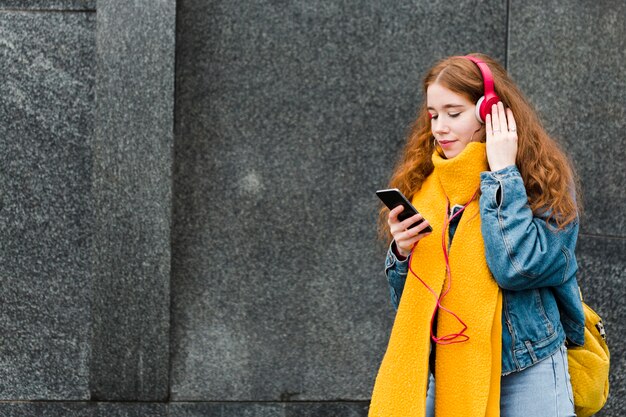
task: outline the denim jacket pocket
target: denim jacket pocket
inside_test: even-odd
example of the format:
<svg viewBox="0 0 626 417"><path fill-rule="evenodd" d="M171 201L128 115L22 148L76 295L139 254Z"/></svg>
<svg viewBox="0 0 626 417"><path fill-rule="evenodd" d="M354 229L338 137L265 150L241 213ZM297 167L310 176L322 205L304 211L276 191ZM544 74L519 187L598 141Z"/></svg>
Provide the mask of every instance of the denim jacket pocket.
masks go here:
<svg viewBox="0 0 626 417"><path fill-rule="evenodd" d="M557 324L550 320L550 317L554 317L555 312L551 311L557 306L545 306L543 297L540 289L533 289L531 290L519 291L515 292L514 297L509 297L508 304L508 311L511 321L514 325L517 338L516 348L524 348L525 342L529 341L532 343L539 342L546 339L550 339L555 333ZM555 316L558 317L558 311Z"/></svg>

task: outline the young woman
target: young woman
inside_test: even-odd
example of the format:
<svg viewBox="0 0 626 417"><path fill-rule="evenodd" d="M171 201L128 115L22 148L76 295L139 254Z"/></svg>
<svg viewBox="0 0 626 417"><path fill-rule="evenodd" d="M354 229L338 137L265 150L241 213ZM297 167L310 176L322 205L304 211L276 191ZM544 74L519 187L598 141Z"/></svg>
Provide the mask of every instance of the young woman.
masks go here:
<svg viewBox="0 0 626 417"><path fill-rule="evenodd" d="M393 304L398 310L385 356L377 376L370 407L370 416L384 417L435 416L439 417L478 416L575 416L565 343L583 345L584 316L575 275L577 268L574 252L578 230L575 177L567 158L542 127L536 113L501 66L486 55L476 54L448 58L437 63L426 75L423 85L425 97L389 186L400 189L421 213L403 221L397 220L402 208L381 211L381 229L392 241L385 261ZM424 221L412 228L408 227L423 217ZM423 232L431 224L433 233Z"/></svg>

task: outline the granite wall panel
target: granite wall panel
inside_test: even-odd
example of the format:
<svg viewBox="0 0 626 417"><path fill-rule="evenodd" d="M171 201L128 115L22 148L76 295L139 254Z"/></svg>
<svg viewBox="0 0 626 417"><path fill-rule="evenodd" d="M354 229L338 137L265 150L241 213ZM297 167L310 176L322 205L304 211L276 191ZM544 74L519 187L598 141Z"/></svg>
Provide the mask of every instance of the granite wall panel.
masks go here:
<svg viewBox="0 0 626 417"><path fill-rule="evenodd" d="M577 258L579 266L579 280L585 301L600 314L603 319L607 334L607 338L611 354L610 391L609 401L598 417L616 417L626 415L626 348L620 342L620 335L626 332L626 328L624 300L626 296L626 239L582 235L577 250Z"/></svg>
<svg viewBox="0 0 626 417"><path fill-rule="evenodd" d="M0 414L3 417L169 417L167 405L155 403L149 404L136 403L132 404L126 403L71 402L25 402L21 403L0 403Z"/></svg>
<svg viewBox="0 0 626 417"><path fill-rule="evenodd" d="M27 402L23 403L0 403L0 414L4 417L159 417L363 417L367 416L368 407L366 402L333 402L311 403L304 402L294 403L223 403L219 402L207 403L203 402L193 403L153 403L79 402Z"/></svg>
<svg viewBox="0 0 626 417"><path fill-rule="evenodd" d="M101 0L98 4L97 18L97 116L93 154L94 243L92 255L94 275L93 334L90 387L92 399L145 401L165 400L168 394L169 354L169 306L171 174L173 134L175 11L175 0L121 2Z"/></svg>
<svg viewBox="0 0 626 417"><path fill-rule="evenodd" d="M190 403L181 402L170 404L169 411L171 417L367 417L368 402L292 402L274 403L270 402L264 403L223 403L219 402L209 403Z"/></svg>
<svg viewBox="0 0 626 417"><path fill-rule="evenodd" d="M616 342L626 329L626 308L622 305L626 291L625 266L626 240L626 223L623 216L615 214L624 212L625 202L623 189L626 182L626 161L624 147L626 84L626 3L618 0L593 3L575 0L565 6L557 0L542 1L533 0L524 2L511 2L509 36L509 70L541 114L548 130L555 136L570 155L581 179L584 211L581 220L581 234L577 251L581 286L587 300L605 319L612 356L610 401L599 416L622 416L626 410L624 375L626 371L624 349Z"/></svg>
<svg viewBox="0 0 626 417"><path fill-rule="evenodd" d="M95 48L95 13L24 13L2 11L0 15L0 172L0 375L0 400L22 399L73 400L89 398L88 388L90 348L91 295L90 234L93 222L91 215L92 136L94 124Z"/></svg>
<svg viewBox="0 0 626 417"><path fill-rule="evenodd" d="M541 113L547 127L570 154L581 177L584 193L585 216L581 224L582 233L626 237L626 221L623 216L614 215L624 210L623 186L626 182L626 154L624 150L624 132L626 128L626 32L626 1L610 0L596 3L579 0L568 2L567 7L557 0L533 0L522 2L511 2L509 44L509 70Z"/></svg>
<svg viewBox="0 0 626 417"><path fill-rule="evenodd" d="M95 11L96 7L96 0L0 0L0 9L10 10L49 11Z"/></svg>
<svg viewBox="0 0 626 417"><path fill-rule="evenodd" d="M199 0L178 1L176 132L172 229L172 279L171 400L211 401L368 400L393 317L383 270L384 249L377 243L374 225L379 205L373 191L385 186L409 125L421 100L420 83L424 71L439 57L479 50L504 60L506 32L506 4L490 0L478 9L473 2L363 1L359 2L285 1L226 2Z"/></svg>

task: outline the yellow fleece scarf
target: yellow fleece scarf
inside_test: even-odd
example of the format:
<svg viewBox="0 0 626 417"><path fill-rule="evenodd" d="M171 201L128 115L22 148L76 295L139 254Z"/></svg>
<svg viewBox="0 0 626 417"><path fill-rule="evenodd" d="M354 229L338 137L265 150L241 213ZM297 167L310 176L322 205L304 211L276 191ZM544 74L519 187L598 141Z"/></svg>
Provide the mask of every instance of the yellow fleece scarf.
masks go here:
<svg viewBox="0 0 626 417"><path fill-rule="evenodd" d="M502 331L501 323L502 295L486 264L477 197L464 210L449 251L449 260L452 276L451 291L443 298L442 305L456 314L467 324L468 341L447 345L436 345L435 383L435 416L440 417L499 417ZM425 412L430 345L430 319L436 304L435 296L409 271L391 334L388 347L375 382L369 413L369 417L423 417ZM472 142L457 157L447 160L435 153L432 158L435 168L413 200L414 205L432 225L434 232L419 242L411 258L411 267L420 278L439 294L447 287L446 269L441 240L448 199L451 207L457 204L463 205L469 201L480 185L480 172L487 170L485 144ZM448 313L439 309L436 336L458 333L463 326Z"/></svg>

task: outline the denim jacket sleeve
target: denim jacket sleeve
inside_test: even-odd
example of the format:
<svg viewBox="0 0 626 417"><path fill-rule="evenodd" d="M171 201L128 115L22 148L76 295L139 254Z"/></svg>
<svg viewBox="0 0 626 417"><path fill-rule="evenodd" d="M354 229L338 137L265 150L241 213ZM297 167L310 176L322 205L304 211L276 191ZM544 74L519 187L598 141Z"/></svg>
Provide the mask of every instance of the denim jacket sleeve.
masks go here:
<svg viewBox="0 0 626 417"><path fill-rule="evenodd" d="M481 173L481 187L482 195L480 199L481 224L487 262L492 273L501 288L516 291L561 285L574 274L577 268L574 256L578 230L578 221L573 222L560 231L543 218L534 216L528 204L528 200L524 184L517 167L513 165L498 171Z"/></svg>
<svg viewBox="0 0 626 417"><path fill-rule="evenodd" d="M393 251L392 247L395 243L392 241L388 250L385 262L385 274L386 274L389 286L392 304L397 311L401 296L404 288L406 277L408 273L408 258L402 261L397 258Z"/></svg>

